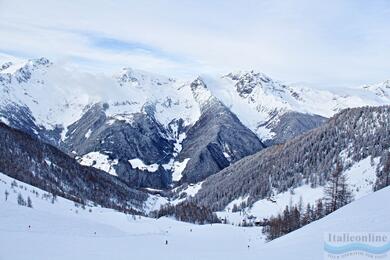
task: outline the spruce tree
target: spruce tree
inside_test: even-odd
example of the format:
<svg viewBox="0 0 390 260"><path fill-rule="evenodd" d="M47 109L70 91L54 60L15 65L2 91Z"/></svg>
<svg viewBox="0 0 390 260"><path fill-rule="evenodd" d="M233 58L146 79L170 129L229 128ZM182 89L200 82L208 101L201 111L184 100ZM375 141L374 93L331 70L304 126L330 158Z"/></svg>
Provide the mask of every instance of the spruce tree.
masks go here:
<svg viewBox="0 0 390 260"><path fill-rule="evenodd" d="M21 194L19 192L17 199L17 201L18 205L25 206L26 206L26 202Z"/></svg>
<svg viewBox="0 0 390 260"><path fill-rule="evenodd" d="M28 197L27 200L27 207L32 208L33 206L32 207L32 202L30 197Z"/></svg>
<svg viewBox="0 0 390 260"><path fill-rule="evenodd" d="M329 182L325 189L326 212L328 214L335 211L345 205L351 202L353 198L352 192L350 190L348 186L346 177L343 171L343 167L340 161L338 161L335 169L331 175Z"/></svg>
<svg viewBox="0 0 390 260"><path fill-rule="evenodd" d="M5 191L5 201L9 200L8 199L9 193L6 189Z"/></svg>

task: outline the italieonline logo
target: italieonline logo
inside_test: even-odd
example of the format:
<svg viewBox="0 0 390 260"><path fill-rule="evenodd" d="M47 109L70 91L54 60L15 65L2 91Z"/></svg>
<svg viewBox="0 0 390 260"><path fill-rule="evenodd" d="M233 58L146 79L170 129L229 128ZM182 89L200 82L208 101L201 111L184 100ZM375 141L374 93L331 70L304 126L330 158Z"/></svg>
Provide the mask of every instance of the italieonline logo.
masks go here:
<svg viewBox="0 0 390 260"><path fill-rule="evenodd" d="M324 259L386 259L390 259L390 232L326 232L324 235Z"/></svg>

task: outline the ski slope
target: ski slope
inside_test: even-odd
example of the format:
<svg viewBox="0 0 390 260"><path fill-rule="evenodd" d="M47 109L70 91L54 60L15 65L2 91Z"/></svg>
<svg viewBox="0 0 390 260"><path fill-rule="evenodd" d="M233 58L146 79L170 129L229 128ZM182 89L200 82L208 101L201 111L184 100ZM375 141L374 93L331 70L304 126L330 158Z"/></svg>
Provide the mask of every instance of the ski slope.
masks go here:
<svg viewBox="0 0 390 260"><path fill-rule="evenodd" d="M228 259L233 256L241 255L247 258L255 252L264 242L260 228L242 228L230 225L215 224L203 226L180 222L167 218L156 219L127 215L108 209L88 206L84 209L75 206L73 202L60 198L52 205L51 199L42 199L42 195L47 193L34 187L18 182L18 188L11 189L12 179L0 173L0 260L6 260L10 259L17 260L63 260L72 260L143 259ZM17 199L18 192L26 199L29 195L32 201L33 208L17 205ZM10 194L6 202L4 194L6 189ZM33 190L39 193L38 197L34 194Z"/></svg>
<svg viewBox="0 0 390 260"><path fill-rule="evenodd" d="M0 173L0 260L18 260L24 259L37 260L63 260L133 259L197 259L322 259L323 232L330 231L390 231L390 207L388 200L390 187L362 198L319 221L269 243L265 243L260 228L245 228L229 225L216 224L200 226L176 221L168 218L156 219L127 215L104 208L88 206L84 209L67 200L59 198L52 204L50 195L43 191L17 181L17 187L11 188L13 179ZM17 197L19 193L26 199L30 196L33 208L17 205ZM5 189L10 193L5 202Z"/></svg>
<svg viewBox="0 0 390 260"><path fill-rule="evenodd" d="M266 244L262 248L258 255L258 259L289 259L304 260L323 259L324 236L324 232L390 232L390 205L388 202L390 195L390 187L386 188L364 197L342 208L322 219L312 223L298 230Z"/></svg>

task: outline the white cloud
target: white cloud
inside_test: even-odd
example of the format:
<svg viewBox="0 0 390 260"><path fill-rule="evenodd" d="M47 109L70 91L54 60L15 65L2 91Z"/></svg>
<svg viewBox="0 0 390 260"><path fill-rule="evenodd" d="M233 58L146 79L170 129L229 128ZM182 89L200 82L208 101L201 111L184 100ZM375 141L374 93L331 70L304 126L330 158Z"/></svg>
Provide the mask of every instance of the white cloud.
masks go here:
<svg viewBox="0 0 390 260"><path fill-rule="evenodd" d="M0 51L13 51L30 55L72 59L76 62L82 60L79 65L110 70L117 70L125 65L147 70L153 70L170 75L185 75L190 76L200 73L214 73L240 69L257 69L283 80L290 81L307 81L314 84L329 85L349 85L380 81L390 77L390 53L388 49L390 42L390 3L386 1L343 1L335 0L325 1L293 0L231 1L226 0L206 1L109 1L75 0L61 1L38 0L34 1L2 0L0 6ZM135 47L128 50L111 50L97 47L93 43L93 37L103 37L129 43Z"/></svg>

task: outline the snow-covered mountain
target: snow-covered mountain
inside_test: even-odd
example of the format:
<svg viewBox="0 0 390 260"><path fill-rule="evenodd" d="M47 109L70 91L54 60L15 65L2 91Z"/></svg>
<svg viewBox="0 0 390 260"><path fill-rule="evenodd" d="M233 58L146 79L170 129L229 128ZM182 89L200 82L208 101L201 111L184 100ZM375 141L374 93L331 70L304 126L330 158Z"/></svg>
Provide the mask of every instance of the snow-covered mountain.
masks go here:
<svg viewBox="0 0 390 260"><path fill-rule="evenodd" d="M228 221L237 224L250 217L260 220L279 213L290 204L297 204L301 199L304 206L308 203L314 205L317 200L324 197L324 188L335 168L336 162L340 162L355 199L362 197L376 190L386 186L388 173L384 166L389 161L390 141L389 129L390 123L390 105L380 107L371 107L347 109L337 114L321 127L312 130L281 145L274 146L242 159L205 180L197 190L196 194L191 194L193 200L200 204L211 208L222 217L227 217Z"/></svg>
<svg viewBox="0 0 390 260"><path fill-rule="evenodd" d="M320 90L283 84L261 73L251 71L247 72L230 73L221 77L204 76L188 82L133 69L127 67L114 75L93 74L84 72L42 58L35 60L7 62L0 66L0 120L54 145L78 159L81 164L96 167L118 176L135 187L167 188L173 182L179 183L200 181L242 158L263 149L267 145L284 142L324 123L327 118L343 108L370 105L390 104L389 97L384 94L387 84L357 89L342 89L339 94L326 90Z"/></svg>
<svg viewBox="0 0 390 260"><path fill-rule="evenodd" d="M363 86L363 89L373 92L376 95L382 98L389 98L390 96L390 80L387 80L383 82L378 84L371 85L367 85Z"/></svg>
<svg viewBox="0 0 390 260"><path fill-rule="evenodd" d="M194 156L199 156L198 152L179 161L175 159L183 148L181 144L186 137L186 132L197 122L209 100L215 99L205 85L195 88L191 82L181 82L165 77L128 68L113 76L93 75L68 69L42 58L14 64L10 63L4 64L0 73L2 97L0 101L0 115L2 121L57 146L78 158L83 165L89 165L102 169L127 181L136 187L167 187L172 181L180 181L187 162ZM219 166L202 175L207 177L230 163L252 153L263 147L257 137L251 136L251 131L243 126L248 135L260 145L239 152L229 160L224 157L227 147L223 144L209 153L206 159ZM216 113L208 118L219 117ZM190 162L195 168L198 163ZM221 164L221 159L227 162Z"/></svg>
<svg viewBox="0 0 390 260"><path fill-rule="evenodd" d="M246 72L242 72L230 73L220 78L207 78L206 83L212 90L212 93L216 96L236 114L244 124L258 135L263 142L280 138L283 143L286 139L281 136L284 132L277 129L287 120L295 113L293 122L306 121L311 121L313 128L320 125L324 122L324 118L328 118L345 108L359 107L369 105L374 106L390 104L390 98L383 89L389 89L389 85L385 83L373 86L364 86L360 88L338 88L337 90L312 88L293 85L287 85L272 79L263 73L252 71ZM309 130L303 128L300 133Z"/></svg>
<svg viewBox="0 0 390 260"><path fill-rule="evenodd" d="M36 60L30 60L24 63L11 65L6 69L0 71L2 91L2 108L4 109L7 105L12 104L29 108L37 126L50 130L61 126L64 130L62 137L66 138L66 128L80 118L88 107L96 103L106 103L110 106L105 113L114 119L119 113L124 115L141 112L147 103L156 104L155 115L161 123L167 125L175 118L183 118L185 126L193 123L199 116L199 110L188 88L181 88L174 80L159 76L130 69L124 69L120 74L110 77L77 72L52 63L44 58Z"/></svg>

